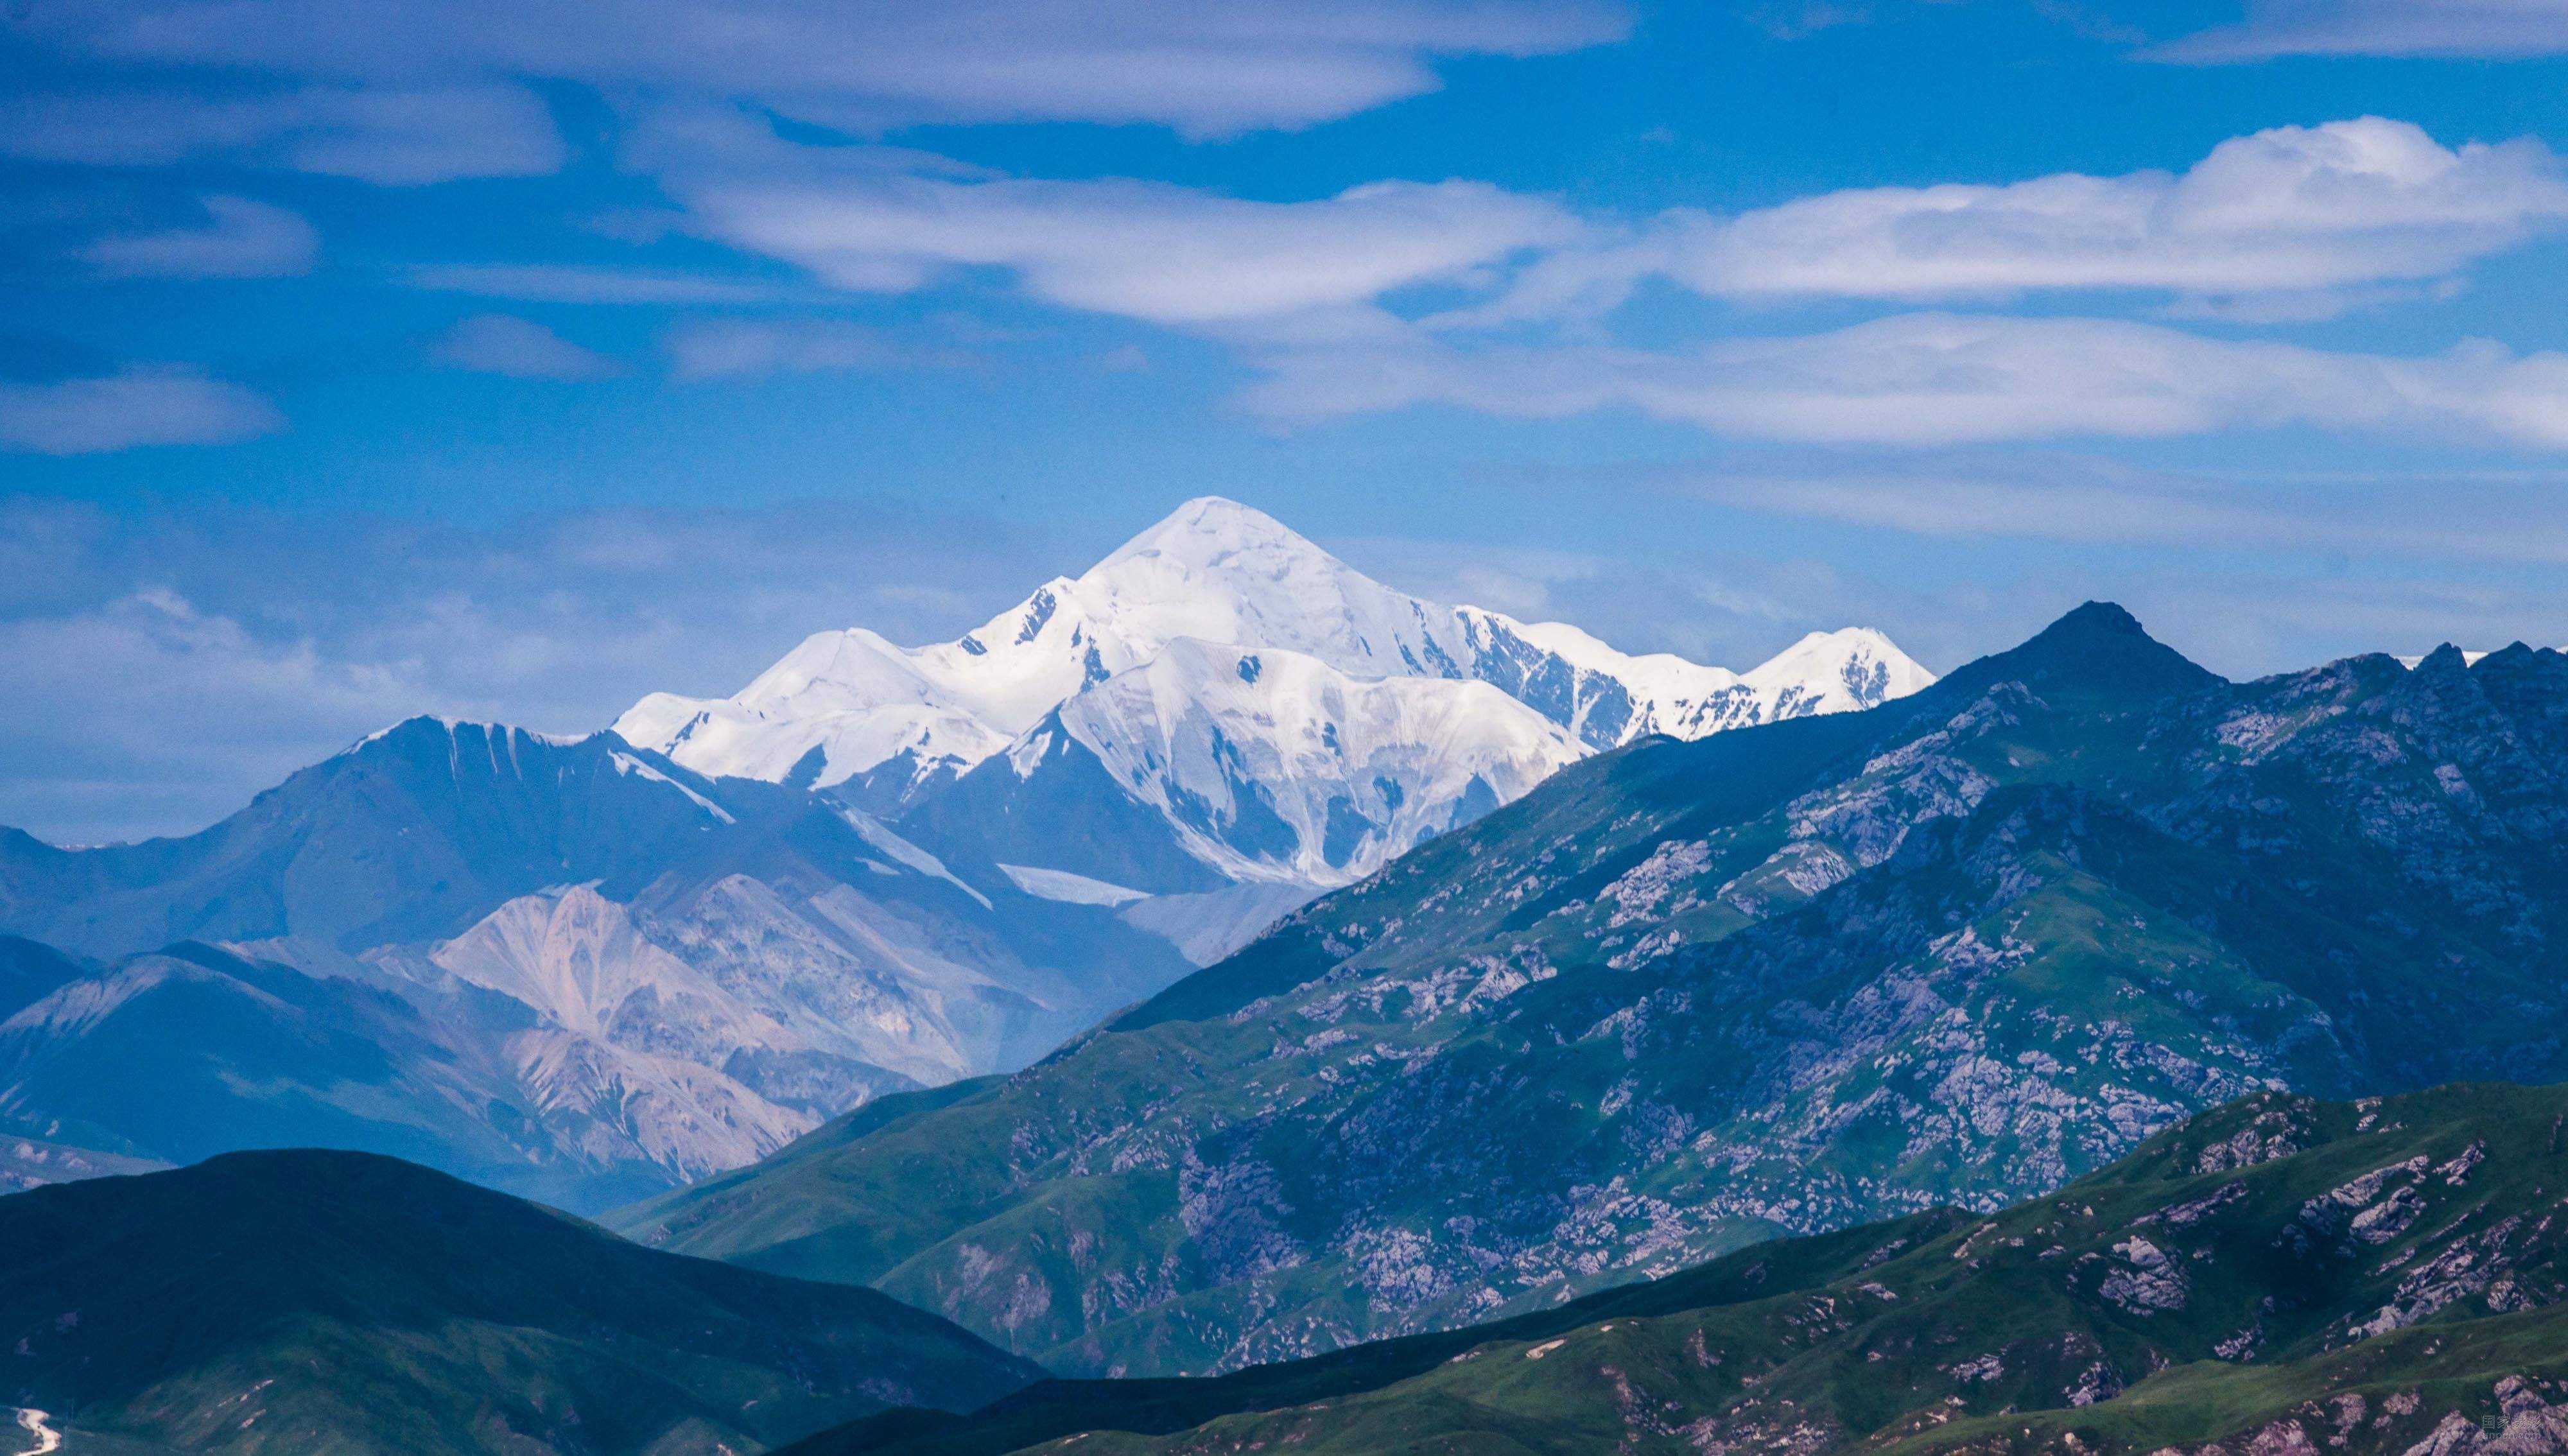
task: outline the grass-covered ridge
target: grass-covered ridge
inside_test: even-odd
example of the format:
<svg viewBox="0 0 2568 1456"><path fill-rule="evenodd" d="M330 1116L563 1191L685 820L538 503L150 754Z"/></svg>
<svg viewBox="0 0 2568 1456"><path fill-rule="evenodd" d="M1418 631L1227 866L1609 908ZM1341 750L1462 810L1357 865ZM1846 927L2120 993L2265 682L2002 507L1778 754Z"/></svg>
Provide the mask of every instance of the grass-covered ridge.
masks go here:
<svg viewBox="0 0 2568 1456"><path fill-rule="evenodd" d="M1744 1251L1702 1269L1500 1324L1377 1344L1213 1380L1039 1385L976 1416L882 1418L808 1441L805 1455L982 1456L1025 1448L1131 1456L1254 1450L1369 1456L1408 1451L1545 1453L2076 1451L2098 1456L2220 1444L2228 1451L2407 1451L2441 1432L2441 1451L2469 1453L2514 1422L2504 1452L2552 1451L2568 1433L2568 1088L2479 1084L2348 1104L2266 1093L2195 1118L2099 1173L1993 1216L1934 1215Z"/></svg>

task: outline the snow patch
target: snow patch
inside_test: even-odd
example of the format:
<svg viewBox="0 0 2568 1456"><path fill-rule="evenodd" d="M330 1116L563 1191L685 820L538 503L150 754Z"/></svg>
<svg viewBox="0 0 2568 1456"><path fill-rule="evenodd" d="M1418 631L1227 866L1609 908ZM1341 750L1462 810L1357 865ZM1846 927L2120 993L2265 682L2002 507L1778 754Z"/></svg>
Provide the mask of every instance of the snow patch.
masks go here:
<svg viewBox="0 0 2568 1456"><path fill-rule="evenodd" d="M709 798L630 754L615 752L610 757L619 775L631 774L675 788L708 814L727 824L737 824L736 818Z"/></svg>
<svg viewBox="0 0 2568 1456"><path fill-rule="evenodd" d="M38 1442L29 1456L47 1456L63 1447L63 1436L50 1425L48 1412L33 1408L15 1408L16 1423Z"/></svg>
<svg viewBox="0 0 2568 1456"><path fill-rule="evenodd" d="M1065 871L1001 863L997 866L1027 895L1058 902L1109 907L1121 906L1149 897L1145 892Z"/></svg>
<svg viewBox="0 0 2568 1456"><path fill-rule="evenodd" d="M837 805L836 810L840 818L858 833L868 844L912 870L948 882L978 902L985 910L992 908L992 903L985 894L954 875L938 857L901 836L872 816L843 805Z"/></svg>

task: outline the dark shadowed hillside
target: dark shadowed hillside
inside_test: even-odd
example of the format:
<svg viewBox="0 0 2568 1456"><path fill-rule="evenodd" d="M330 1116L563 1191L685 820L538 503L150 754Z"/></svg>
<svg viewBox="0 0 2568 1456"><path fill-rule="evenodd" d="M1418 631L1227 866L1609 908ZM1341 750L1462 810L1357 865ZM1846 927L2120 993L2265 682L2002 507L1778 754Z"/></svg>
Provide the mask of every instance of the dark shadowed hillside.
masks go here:
<svg viewBox="0 0 2568 1456"><path fill-rule="evenodd" d="M973 1407L1036 1379L1041 1372L943 1321L865 1290L807 1284L636 1248L580 1221L408 1164L368 1154L299 1151L231 1154L184 1170L46 1187L0 1200L0 1397L47 1412L74 1452L377 1453L407 1456L750 1452L885 1406Z"/></svg>

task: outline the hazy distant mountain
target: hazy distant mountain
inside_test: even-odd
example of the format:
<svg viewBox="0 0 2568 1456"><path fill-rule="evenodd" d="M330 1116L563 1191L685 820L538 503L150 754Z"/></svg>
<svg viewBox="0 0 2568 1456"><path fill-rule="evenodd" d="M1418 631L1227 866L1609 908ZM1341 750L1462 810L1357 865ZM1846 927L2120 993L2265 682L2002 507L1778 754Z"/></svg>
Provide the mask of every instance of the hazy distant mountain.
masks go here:
<svg viewBox="0 0 2568 1456"><path fill-rule="evenodd" d="M966 884L933 856L862 813L778 784L705 778L607 734L569 741L483 726L415 719L293 777L220 825L186 838L73 851L0 832L0 926L112 963L88 967L30 949L0 960L0 989L24 983L0 1027L0 1130L168 1162L240 1147L317 1144L389 1151L573 1206L592 1208L757 1158L821 1120L878 1093L1022 1064L1107 1012L1161 987L1186 965L1163 940L1124 926L1110 909Z"/></svg>
<svg viewBox="0 0 2568 1456"><path fill-rule="evenodd" d="M381 1156L304 1151L232 1154L183 1170L45 1188L0 1200L0 1397L41 1411L72 1453L347 1453L364 1456L708 1456L762 1449L884 1407L974 1408L1042 1373L942 1320L868 1291L808 1284L644 1250L548 1210Z"/></svg>
<svg viewBox="0 0 2568 1456"><path fill-rule="evenodd" d="M1755 1241L1952 1202L1991 1208L2097 1168L2187 1112L2267 1087L2356 1095L2463 1077L2553 1078L2567 1072L2568 656L2516 647L2467 665L2449 649L2409 670L2379 656L2231 685L2151 640L2118 608L2087 606L2029 642L1886 707L1681 742L1650 741L1566 768L1519 802L1421 848L1020 1075L813 1133L778 1160L619 1216L619 1225L677 1248L787 1272L872 1283L1067 1372L1198 1373L1533 1308Z"/></svg>

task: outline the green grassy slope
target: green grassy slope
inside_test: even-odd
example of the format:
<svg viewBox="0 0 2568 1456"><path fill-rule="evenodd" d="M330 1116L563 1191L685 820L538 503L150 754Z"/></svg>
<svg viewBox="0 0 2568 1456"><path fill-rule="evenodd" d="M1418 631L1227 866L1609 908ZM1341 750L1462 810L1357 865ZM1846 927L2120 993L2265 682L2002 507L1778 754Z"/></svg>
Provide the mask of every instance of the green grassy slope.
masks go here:
<svg viewBox="0 0 2568 1456"><path fill-rule="evenodd" d="M967 1456L1030 1448L1127 1456L1258 1450L1369 1456L1398 1452L1898 1451L2074 1451L2095 1456L2221 1444L2226 1451L2405 1451L2441 1431L2444 1451L2470 1452L2513 1423L2500 1452L2554 1451L2568 1430L2568 1089L2483 1083L2353 1104L2266 1093L2194 1119L2102 1172L1992 1217L1863 1229L1737 1254L1709 1268L1537 1316L1201 1381L1040 1386L974 1417L875 1421L811 1439L801 1453Z"/></svg>
<svg viewBox="0 0 2568 1456"><path fill-rule="evenodd" d="M0 1199L0 1402L48 1410L75 1450L399 1453L747 1453L885 1406L976 1407L1042 1373L941 1320L866 1290L807 1284L638 1248L572 1218L388 1158L359 1153L291 1151L227 1155L183 1170L42 1188Z"/></svg>

